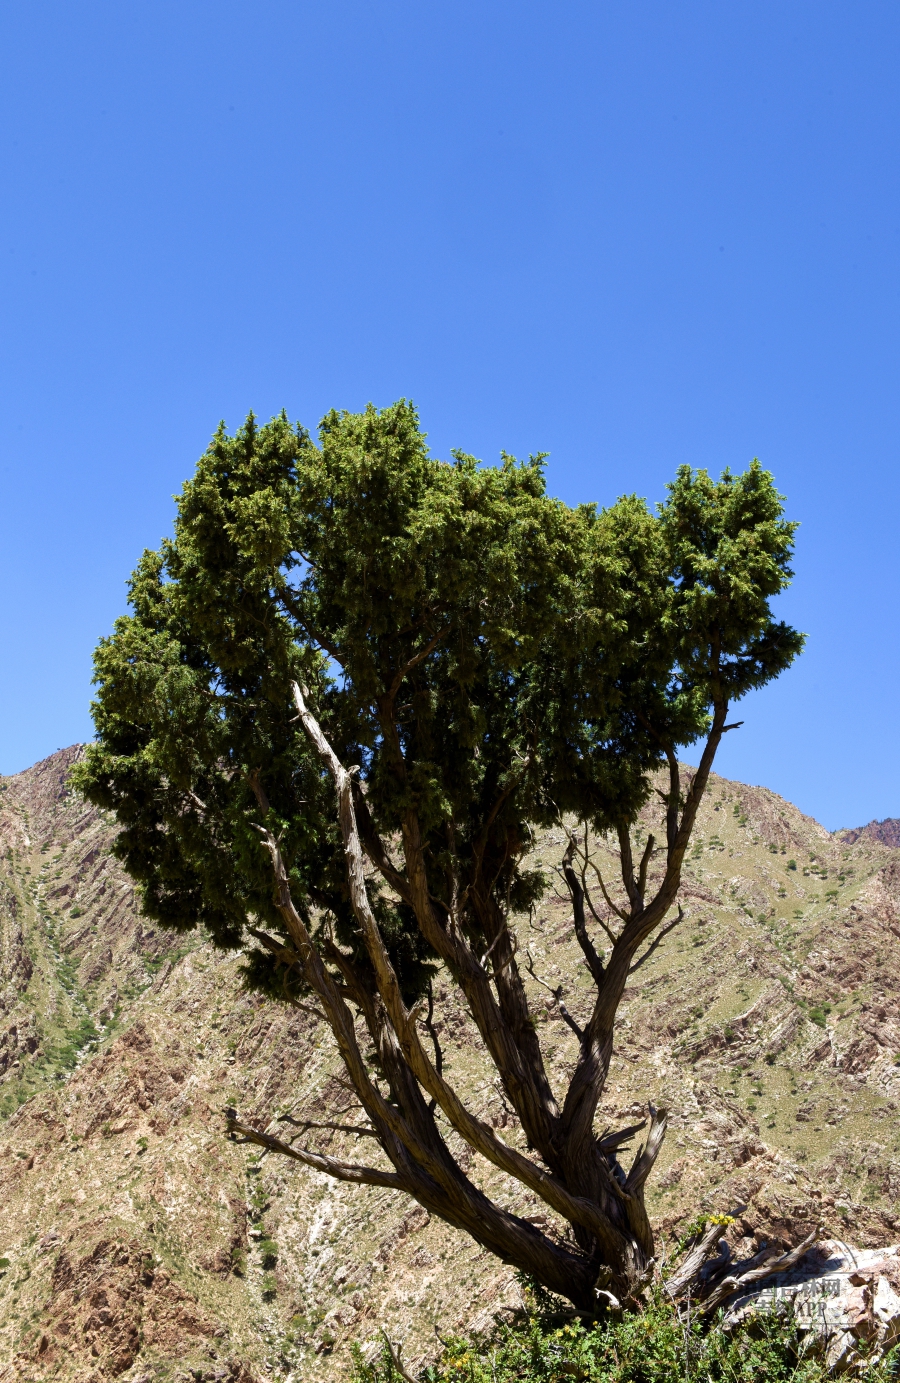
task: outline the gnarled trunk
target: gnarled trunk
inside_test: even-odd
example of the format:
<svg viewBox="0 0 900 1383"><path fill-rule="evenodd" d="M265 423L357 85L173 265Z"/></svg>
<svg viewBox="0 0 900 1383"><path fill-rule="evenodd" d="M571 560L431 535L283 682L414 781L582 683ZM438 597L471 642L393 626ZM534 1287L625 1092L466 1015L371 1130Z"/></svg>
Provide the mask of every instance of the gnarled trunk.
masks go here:
<svg viewBox="0 0 900 1383"><path fill-rule="evenodd" d="M644 902L652 837L635 872L627 832L619 835L626 905L610 904L618 918L611 951L604 965L588 937L585 914L586 889L573 868L574 837L564 862L580 941L597 987L593 1010L583 1030L566 1011L566 1020L579 1037L579 1056L561 1109L549 1086L508 919L478 876L469 892L487 945L480 960L466 939L460 917L436 901L429 888L418 822L410 811L403 830L404 870L393 864L354 790L354 771L344 769L295 683L297 713L335 784L351 900L370 964L364 974L332 941L318 946L293 899L279 844L265 825L258 828L273 862L277 902L292 944L290 959L319 1000L375 1139L394 1171L342 1163L231 1119L232 1133L342 1178L404 1189L432 1213L470 1234L479 1244L585 1310L594 1310L599 1290L624 1301L637 1296L653 1265L654 1241L644 1202L644 1187L662 1145L668 1113L650 1106L648 1135L626 1171L618 1155L644 1123L597 1138L592 1125L611 1062L617 1010L638 952L661 928L677 892L681 861L726 714L718 707L705 753L680 817L669 810L667 870L652 900ZM425 937L456 978L534 1157L516 1148L470 1111L444 1075L432 1018L423 1021L422 1003L407 1007L370 902L366 870L373 865L414 910ZM487 1198L454 1159L436 1119L436 1110L474 1151L534 1192L568 1226L568 1232L546 1233ZM353 1003L361 1016L389 1094L385 1095L368 1071L349 1004ZM262 812L269 810L261 783L254 782ZM668 800L678 797L677 763ZM427 1051L422 1026L431 1038L433 1054Z"/></svg>

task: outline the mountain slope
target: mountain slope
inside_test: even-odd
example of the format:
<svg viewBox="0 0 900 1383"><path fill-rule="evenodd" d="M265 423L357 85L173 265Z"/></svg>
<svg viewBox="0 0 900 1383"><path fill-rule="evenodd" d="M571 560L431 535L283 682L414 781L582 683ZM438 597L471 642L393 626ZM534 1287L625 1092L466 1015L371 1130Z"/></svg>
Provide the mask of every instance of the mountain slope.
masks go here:
<svg viewBox="0 0 900 1383"><path fill-rule="evenodd" d="M863 837L894 848L900 847L900 818L887 818L880 821L875 820L862 827L845 829L837 834L848 843L854 843Z"/></svg>
<svg viewBox="0 0 900 1383"><path fill-rule="evenodd" d="M131 885L109 853L115 825L65 789L76 747L0 784L0 1251L10 1262L0 1282L0 1379L216 1379L335 1378L346 1372L348 1342L370 1340L380 1324L406 1341L405 1359L423 1359L442 1336L520 1299L509 1269L396 1193L341 1185L298 1167L255 1158L223 1137L223 1105L265 1125L282 1111L311 1120L353 1120L353 1103L323 1024L240 991L237 957L217 954L201 939L165 936L138 915ZM672 1107L671 1130L651 1186L651 1206L664 1238L697 1212L746 1205L731 1232L737 1240L791 1240L817 1223L840 1237L872 1244L897 1240L900 1157L896 1113L900 1090L900 856L870 836L832 836L772 793L715 778L701 814L683 891L686 919L636 975L626 995L620 1044L600 1119L615 1127L653 1101ZM536 976L566 987L565 1003L578 1017L589 998L566 896L549 893L535 917L519 921L520 948L530 950ZM448 1073L507 1139L519 1136L470 1024L446 986L439 989L438 1014ZM553 1078L561 1082L575 1043L547 991L534 984L532 995ZM534 1200L473 1157L471 1173L521 1213L544 1214ZM560 830L543 836L534 854L551 869L565 842ZM324 1133L322 1147L354 1155L353 1137Z"/></svg>

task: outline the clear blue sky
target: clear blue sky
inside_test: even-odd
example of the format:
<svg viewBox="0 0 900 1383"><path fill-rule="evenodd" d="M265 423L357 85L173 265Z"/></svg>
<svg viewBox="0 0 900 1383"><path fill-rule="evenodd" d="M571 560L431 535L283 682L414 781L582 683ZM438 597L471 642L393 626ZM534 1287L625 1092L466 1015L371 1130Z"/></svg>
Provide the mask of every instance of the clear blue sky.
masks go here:
<svg viewBox="0 0 900 1383"><path fill-rule="evenodd" d="M141 550L170 530L173 498L221 417L234 427L250 408L265 417L282 408L312 427L326 409L414 398L436 454L550 451L549 487L567 500L611 500L624 490L659 499L677 464L742 467L756 454L775 474L801 527L794 587L782 607L809 636L808 652L777 686L744 702L745 729L728 737L721 771L778 790L831 827L900 813L898 521L900 210L900 9L895 2L591 3L215 0L54 3L30 0L0 10L2 170L0 429L0 771L14 772L60 746L89 736L90 651L125 604L124 582Z"/></svg>

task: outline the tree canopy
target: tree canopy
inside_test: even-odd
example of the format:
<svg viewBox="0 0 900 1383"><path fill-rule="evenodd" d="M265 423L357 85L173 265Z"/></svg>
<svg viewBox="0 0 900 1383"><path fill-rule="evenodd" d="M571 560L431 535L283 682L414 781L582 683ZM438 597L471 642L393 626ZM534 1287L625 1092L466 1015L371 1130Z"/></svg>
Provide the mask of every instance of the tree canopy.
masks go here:
<svg viewBox="0 0 900 1383"><path fill-rule="evenodd" d="M654 1249L642 1193L665 1130L665 1111L653 1111L646 1143L626 1173L616 1156L630 1131L598 1140L592 1124L612 1054L616 1012L630 967L670 927L691 827L732 704L784 671L802 647L802 636L772 615L771 601L789 582L793 533L770 475L755 462L740 476L680 468L656 513L637 497L571 508L546 494L542 457L487 466L459 452L446 462L431 457L414 408L404 400L382 411L328 413L315 441L283 415L260 427L252 416L233 437L221 426L180 496L174 538L142 556L130 583L130 611L96 650L96 738L77 774L80 789L119 818L118 854L141 887L144 911L168 928L205 928L216 946L246 950L245 982L276 1000L313 1005L327 1020L385 1165L356 1167L232 1120L232 1131L346 1179L399 1187L497 1253L582 1305L594 1302L598 1281L625 1296L636 1290ZM562 821L571 840L561 864L573 896L574 928L596 987L592 1011L575 1021L579 1052L566 1090L552 1089L516 951L516 919L537 903L549 881L531 859L536 830ZM460 991L519 1123L506 1142L474 1116L444 1076L433 1017L438 970ZM569 1229L542 1232L486 1197L447 1147L447 1125L483 1156L536 1191ZM601 930L575 866L576 822L617 839L622 879ZM634 858L631 831L663 768L667 774L661 838ZM677 752L700 742L699 766L684 783Z"/></svg>

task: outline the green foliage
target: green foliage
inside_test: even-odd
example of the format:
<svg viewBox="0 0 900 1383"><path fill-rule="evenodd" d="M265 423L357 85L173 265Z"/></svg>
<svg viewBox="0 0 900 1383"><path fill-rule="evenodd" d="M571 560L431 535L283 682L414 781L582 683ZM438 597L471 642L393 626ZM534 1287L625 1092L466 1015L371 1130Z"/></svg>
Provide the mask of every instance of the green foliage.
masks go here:
<svg viewBox="0 0 900 1383"><path fill-rule="evenodd" d="M265 1238L258 1242L258 1250L262 1267L267 1270L275 1267L278 1260L278 1247L276 1242L269 1238Z"/></svg>
<svg viewBox="0 0 900 1383"><path fill-rule="evenodd" d="M148 956L143 958L144 967L152 977L156 975L166 963L175 964L186 955L190 954L192 948L190 944L181 945L158 956Z"/></svg>
<svg viewBox="0 0 900 1383"><path fill-rule="evenodd" d="M413 810L421 828L430 892L440 901L485 890L502 909L528 909L545 889L545 875L524 863L533 830L569 809L603 829L633 822L650 792L650 776L669 747L690 745L707 731L711 711L778 675L800 650L803 637L772 617L769 600L787 585L793 534L770 476L755 463L740 477L680 469L656 515L632 495L603 511L589 505L571 509L546 495L541 457L486 466L461 453L444 463L429 456L414 408L403 400L386 410L327 414L317 444L283 415L261 428L252 416L233 438L220 428L180 497L174 538L143 556L130 582L131 608L95 652L97 739L72 777L77 787L120 821L116 851L140 886L143 910L166 927L186 932L202 924L223 949L240 946L248 917L278 939L280 951L250 946L244 974L248 987L288 1001L300 995L299 966L273 899L270 866L255 829L262 818L281 839L294 901L367 966L349 897L330 784L294 716L289 682L305 683L311 704L343 763L359 764L366 812L386 839ZM426 989L433 959L408 907L372 885L373 907L407 999ZM469 907L463 924L482 937L484 900Z"/></svg>
<svg viewBox="0 0 900 1383"><path fill-rule="evenodd" d="M457 1337L444 1341L440 1359L420 1372L421 1383L562 1383L579 1379L587 1383L812 1383L825 1383L831 1375L818 1360L803 1354L800 1337L789 1314L764 1314L751 1326L727 1335L716 1322L708 1330L696 1312L688 1323L680 1318L672 1304L660 1292L641 1313L608 1318L592 1327L576 1322L561 1325L538 1313L514 1327L501 1327L491 1339ZM377 1357L367 1364L358 1348L355 1352L353 1383L402 1383L403 1376L386 1340ZM886 1383L895 1376L890 1359L865 1374L876 1383Z"/></svg>
<svg viewBox="0 0 900 1383"><path fill-rule="evenodd" d="M76 1064L78 1055L88 1043L98 1042L99 1034L91 1016L84 1016L74 1027L62 1033L57 1043L46 1050L46 1058L50 1063L64 1070L72 1070Z"/></svg>

